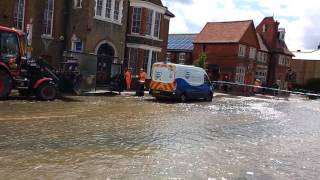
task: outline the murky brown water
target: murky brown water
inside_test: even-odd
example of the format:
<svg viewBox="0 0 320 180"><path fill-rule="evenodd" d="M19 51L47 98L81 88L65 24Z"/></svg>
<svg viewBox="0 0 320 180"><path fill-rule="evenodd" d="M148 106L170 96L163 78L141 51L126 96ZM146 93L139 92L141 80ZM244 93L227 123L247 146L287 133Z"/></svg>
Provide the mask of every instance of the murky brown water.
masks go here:
<svg viewBox="0 0 320 180"><path fill-rule="evenodd" d="M267 180L272 179L319 179L320 175L320 102L300 99L280 100L238 97L216 96L213 103L197 102L185 104L163 103L156 102L149 98L121 97L76 97L69 101L41 102L13 100L0 103L0 179L136 179L234 179L238 180L247 179Z"/></svg>

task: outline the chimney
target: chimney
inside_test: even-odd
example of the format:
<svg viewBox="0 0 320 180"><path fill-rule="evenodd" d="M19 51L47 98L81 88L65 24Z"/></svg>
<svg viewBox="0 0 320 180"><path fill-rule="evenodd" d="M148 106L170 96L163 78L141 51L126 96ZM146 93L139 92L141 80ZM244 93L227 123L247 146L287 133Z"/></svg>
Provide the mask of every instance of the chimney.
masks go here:
<svg viewBox="0 0 320 180"><path fill-rule="evenodd" d="M317 49L318 50L320 50L320 42Z"/></svg>
<svg viewBox="0 0 320 180"><path fill-rule="evenodd" d="M279 28L278 33L279 31L279 40L284 41L285 41L285 35L286 33L285 28Z"/></svg>

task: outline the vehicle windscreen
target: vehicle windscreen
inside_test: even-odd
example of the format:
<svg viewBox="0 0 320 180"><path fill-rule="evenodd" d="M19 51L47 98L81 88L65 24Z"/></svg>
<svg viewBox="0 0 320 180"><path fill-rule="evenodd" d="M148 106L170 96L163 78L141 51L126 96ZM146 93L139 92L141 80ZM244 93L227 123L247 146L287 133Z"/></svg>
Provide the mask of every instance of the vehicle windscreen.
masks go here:
<svg viewBox="0 0 320 180"><path fill-rule="evenodd" d="M0 54L1 60L7 63L10 61L14 61L16 64L18 59L19 55L19 49L18 40L16 34L7 32L0 32Z"/></svg>

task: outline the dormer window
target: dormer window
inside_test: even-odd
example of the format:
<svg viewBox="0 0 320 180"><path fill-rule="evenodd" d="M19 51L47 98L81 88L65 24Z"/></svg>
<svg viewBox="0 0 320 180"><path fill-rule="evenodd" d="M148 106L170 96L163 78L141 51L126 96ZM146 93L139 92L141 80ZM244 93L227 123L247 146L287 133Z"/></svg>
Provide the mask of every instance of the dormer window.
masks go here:
<svg viewBox="0 0 320 180"><path fill-rule="evenodd" d="M278 33L279 31L279 40L284 41L285 41L285 35L286 33L284 28L279 28Z"/></svg>
<svg viewBox="0 0 320 180"><path fill-rule="evenodd" d="M74 0L74 8L82 8L82 0Z"/></svg>
<svg viewBox="0 0 320 180"><path fill-rule="evenodd" d="M262 28L262 31L263 33L266 32L267 28L265 24L264 24Z"/></svg>

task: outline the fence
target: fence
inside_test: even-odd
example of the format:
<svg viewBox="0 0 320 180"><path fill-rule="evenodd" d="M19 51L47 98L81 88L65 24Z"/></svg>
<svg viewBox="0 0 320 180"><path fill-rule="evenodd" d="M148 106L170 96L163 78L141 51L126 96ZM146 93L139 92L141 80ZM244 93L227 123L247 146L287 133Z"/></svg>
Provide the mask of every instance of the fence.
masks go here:
<svg viewBox="0 0 320 180"><path fill-rule="evenodd" d="M242 87L247 89L247 90L255 88L259 89L261 93L269 94L277 96L283 94L283 95L288 94L288 95L293 94L306 96L310 98L311 99L315 99L320 98L320 94L311 92L308 92L304 90L306 92L299 91L295 91L285 90L277 88L264 87L260 86L250 85L241 83L237 83L224 81L212 81L212 83L216 85L216 88L218 88L221 86L229 86L227 87L227 91L228 91L236 88L233 87ZM245 92L244 92L242 93L247 93Z"/></svg>

